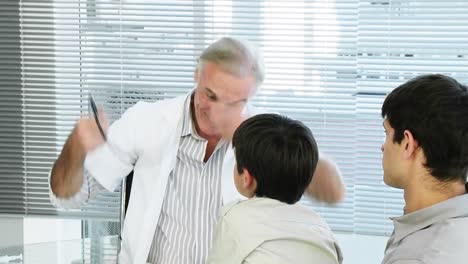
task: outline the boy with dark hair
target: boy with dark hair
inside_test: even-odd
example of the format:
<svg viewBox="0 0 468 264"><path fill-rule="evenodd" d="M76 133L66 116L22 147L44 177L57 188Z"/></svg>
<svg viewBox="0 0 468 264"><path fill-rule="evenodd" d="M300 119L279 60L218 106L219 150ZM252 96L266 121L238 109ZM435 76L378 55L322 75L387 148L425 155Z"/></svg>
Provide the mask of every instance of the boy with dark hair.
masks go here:
<svg viewBox="0 0 468 264"><path fill-rule="evenodd" d="M249 199L228 205L224 209L216 229L213 248L207 263L237 263L310 263L333 264L342 262L341 252L327 224L313 210L297 203L311 181L319 157L317 145L311 132L303 123L275 114L261 114L253 117L243 122L235 132L232 143L237 163L234 170L234 180L237 190Z"/></svg>
<svg viewBox="0 0 468 264"><path fill-rule="evenodd" d="M384 180L387 185L404 190L405 206L405 215L393 219L395 228L393 235L389 239L382 264L405 264L466 263L468 239L468 199L466 182L468 169L468 94L467 87L459 83L455 79L442 75L432 74L417 77L398 87L389 94L383 103L382 110L386 139L382 147Z"/></svg>

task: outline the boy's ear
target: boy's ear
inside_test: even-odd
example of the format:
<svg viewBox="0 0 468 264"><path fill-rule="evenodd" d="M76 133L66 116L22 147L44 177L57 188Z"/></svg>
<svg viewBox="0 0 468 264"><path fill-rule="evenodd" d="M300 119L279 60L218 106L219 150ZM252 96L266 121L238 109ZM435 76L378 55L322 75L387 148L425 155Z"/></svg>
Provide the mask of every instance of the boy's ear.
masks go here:
<svg viewBox="0 0 468 264"><path fill-rule="evenodd" d="M249 171L245 168L243 168L242 179L243 177L243 188L248 189L249 189L249 188L252 183L252 177Z"/></svg>
<svg viewBox="0 0 468 264"><path fill-rule="evenodd" d="M242 183L241 181L243 192L242 194L247 197L250 198L254 197L256 194L257 188L257 184L256 180L250 173L246 168L243 168L242 174L238 175L241 177L242 177Z"/></svg>

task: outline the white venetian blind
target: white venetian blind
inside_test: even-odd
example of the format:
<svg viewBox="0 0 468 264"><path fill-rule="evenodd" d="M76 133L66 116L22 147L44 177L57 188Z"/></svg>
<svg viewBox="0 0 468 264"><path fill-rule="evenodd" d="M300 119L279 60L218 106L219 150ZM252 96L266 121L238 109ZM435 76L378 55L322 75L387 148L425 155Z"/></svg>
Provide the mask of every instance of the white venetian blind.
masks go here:
<svg viewBox="0 0 468 264"><path fill-rule="evenodd" d="M407 80L420 74L439 73L450 75L463 83L468 83L468 3L464 1L407 0L375 1L365 1L361 0L359 4L358 33L358 74L357 87L358 91L356 108L357 114L357 162L355 192L355 233L390 234L393 228L389 217L401 215L403 211L403 195L401 191L385 186L382 180L380 145L384 142L384 133L380 109L386 94Z"/></svg>
<svg viewBox="0 0 468 264"><path fill-rule="evenodd" d="M20 21L18 4L4 1L0 3L0 213L24 213L21 202L23 198L23 186L22 182L24 162L23 161L22 109L21 92L21 62Z"/></svg>
<svg viewBox="0 0 468 264"><path fill-rule="evenodd" d="M245 31L246 37L250 37L257 41L263 49L267 70L265 83L255 102L259 105L305 122L312 130L318 142L321 152L336 160L343 173L348 188L346 201L333 208L323 206L315 202L304 200L305 203L313 205L316 210L327 219L331 227L336 231L352 231L354 222L353 213L354 182L356 161L355 156L356 127L355 122L356 63L357 17L357 1L260 1L257 10L251 9L242 13L233 14L242 17L250 17L257 26L256 32ZM240 29L233 18L233 32ZM245 1L244 5L251 5Z"/></svg>
<svg viewBox="0 0 468 264"><path fill-rule="evenodd" d="M337 162L343 174L347 189L346 201L332 208L304 199L326 218L334 230L373 234L387 234L393 229L387 217L401 214L403 204L401 193L383 185L382 178L380 145L384 141L380 108L386 93L409 78L422 73L437 72L451 75L463 82L467 81L468 17L464 15L468 10L464 1L427 1L301 0L285 1L263 0L205 1L201 0L159 1L60 0L46 1L2 1L0 8L0 214L47 214L68 217L118 219L120 197L118 191L98 196L85 209L59 214L48 202L47 175L64 142L79 116L88 112L87 97L91 91L113 121L138 100L155 101L183 94L194 88L193 73L197 57L207 45L222 36L240 37L251 41L263 50L267 71L266 80L254 103L301 120L311 127L322 152Z"/></svg>

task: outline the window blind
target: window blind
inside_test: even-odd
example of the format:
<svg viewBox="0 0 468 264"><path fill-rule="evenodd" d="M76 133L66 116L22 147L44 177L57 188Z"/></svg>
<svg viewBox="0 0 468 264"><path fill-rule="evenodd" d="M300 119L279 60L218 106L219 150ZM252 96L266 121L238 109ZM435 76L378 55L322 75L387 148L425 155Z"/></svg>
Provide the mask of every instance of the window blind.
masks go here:
<svg viewBox="0 0 468 264"><path fill-rule="evenodd" d="M394 227L389 217L403 215L403 192L386 186L382 181L380 145L384 142L384 133L380 109L386 94L409 79L418 75L432 73L440 73L452 76L462 83L468 83L468 22L466 1L415 1L393 0L389 1L359 1L357 72L358 72L356 105L357 115L357 163L355 191L355 232L373 234L390 234Z"/></svg>
<svg viewBox="0 0 468 264"><path fill-rule="evenodd" d="M174 1L149 1L59 0L47 2L25 0L1 3L0 30L0 94L0 136L0 214L34 214L64 217L118 219L120 195L118 191L99 196L83 209L70 212L58 212L49 204L47 190L47 174L79 116L87 113L87 95L91 92L113 122L129 107L140 100L155 101L187 93L194 87L193 74L197 57L207 45L222 36L234 36L249 40L263 49L267 69L265 82L253 104L302 120L312 129L322 152L337 162L343 174L347 189L346 201L332 208L307 199L302 200L325 217L335 231L385 235L393 229L388 217L400 215L403 205L401 192L385 186L382 181L380 146L384 138L380 108L385 95L392 89L411 77L422 73L437 72L451 75L465 83L467 79L467 37L468 17L464 16L468 8L463 1L393 1L337 0L251 1L243 0L221 1L184 0Z"/></svg>
<svg viewBox="0 0 468 264"><path fill-rule="evenodd" d="M354 193L353 186L356 161L354 152L355 146L355 109L356 73L357 1L262 1L260 7L248 14L253 17L260 15L255 39L264 52L266 68L266 80L255 101L257 105L270 109L300 120L310 127L315 136L322 154L328 155L338 163L347 184L347 198L343 203L331 208L307 199L302 201L310 205L325 218L335 231L352 231L354 223L353 214L353 201ZM234 34L238 30L234 23L233 28Z"/></svg>
<svg viewBox="0 0 468 264"><path fill-rule="evenodd" d="M3 1L0 5L0 77L0 145L1 149L0 154L0 209L2 213L24 213L21 204L16 203L23 198L22 186L23 150L22 146L23 138L22 133L21 115L22 111L21 90L21 63L20 22L18 5Z"/></svg>

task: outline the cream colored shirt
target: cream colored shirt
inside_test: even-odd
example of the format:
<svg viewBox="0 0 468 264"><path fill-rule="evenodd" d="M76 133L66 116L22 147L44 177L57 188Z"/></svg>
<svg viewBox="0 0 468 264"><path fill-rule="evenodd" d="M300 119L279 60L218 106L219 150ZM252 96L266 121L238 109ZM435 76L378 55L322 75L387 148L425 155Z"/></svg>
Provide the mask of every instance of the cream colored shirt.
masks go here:
<svg viewBox="0 0 468 264"><path fill-rule="evenodd" d="M326 264L333 264L342 263L342 256L341 251L330 229L324 220L311 209L299 203L291 205L270 198L252 198L247 200L233 203L226 206L216 227L212 251L211 252L207 264L288 264L292 263L297 264L315 263Z"/></svg>

